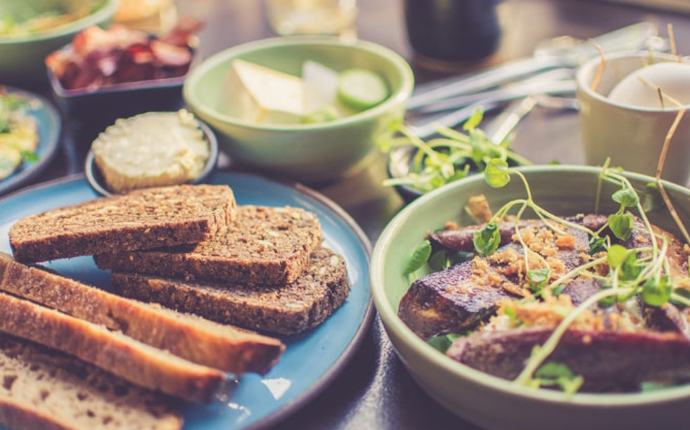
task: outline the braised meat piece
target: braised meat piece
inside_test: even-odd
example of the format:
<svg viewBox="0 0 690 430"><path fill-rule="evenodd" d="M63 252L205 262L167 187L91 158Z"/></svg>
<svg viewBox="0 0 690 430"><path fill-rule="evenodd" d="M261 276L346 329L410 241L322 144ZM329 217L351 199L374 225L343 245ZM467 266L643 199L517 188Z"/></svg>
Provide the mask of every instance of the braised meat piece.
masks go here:
<svg viewBox="0 0 690 430"><path fill-rule="evenodd" d="M667 383L687 382L690 371L690 341L683 335L676 333L600 331L567 330L555 350L547 360L564 364L576 375L584 376L584 385L580 390L590 392L627 392L639 390L641 382L656 381ZM448 349L447 354L450 358L483 372L512 381L521 373L534 346L543 344L551 334L553 330L535 328L479 333L459 339Z"/></svg>
<svg viewBox="0 0 690 430"><path fill-rule="evenodd" d="M400 302L399 317L417 334L424 339L451 332L462 332L472 328L485 321L496 311L498 303L504 299L522 297L528 293L528 287L524 275L524 260L523 247L518 241L513 223L503 223L500 228L503 245L490 257L476 257L445 270L427 275L415 281ZM588 258L588 234L576 228L561 228L565 234L557 234L541 220L526 220L520 222L520 234L532 251L550 264L552 280L582 264L584 258ZM471 226L459 229L432 233L429 238L446 249L457 251L468 251L472 245L472 235L479 227ZM569 219L573 223L587 223L592 226L594 217L574 217ZM532 255L530 259L532 268L539 268L539 259Z"/></svg>

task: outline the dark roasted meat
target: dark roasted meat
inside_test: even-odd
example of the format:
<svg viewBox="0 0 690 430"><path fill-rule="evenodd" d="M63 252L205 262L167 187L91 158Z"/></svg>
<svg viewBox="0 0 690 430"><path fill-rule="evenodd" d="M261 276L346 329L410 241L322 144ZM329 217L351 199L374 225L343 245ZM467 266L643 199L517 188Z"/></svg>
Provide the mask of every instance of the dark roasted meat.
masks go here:
<svg viewBox="0 0 690 430"><path fill-rule="evenodd" d="M499 287L491 285L477 285L472 282L472 262L466 262L454 266L446 270L431 274L415 281L400 302L399 313L400 318L419 336L425 339L445 333L461 333L488 319L497 310L497 303L502 299L516 296Z"/></svg>
<svg viewBox="0 0 690 430"><path fill-rule="evenodd" d="M432 243L442 248L453 251L474 252L473 237L474 233L483 229L485 224L481 225L472 225L459 228L442 230L429 233L428 238ZM567 217L563 218L570 222L580 224L589 229L595 231L606 223L607 217L603 215L590 215ZM515 222L506 221L499 224L499 230L501 238L501 245L505 245L511 242L515 231ZM539 220L521 220L518 224L519 228L522 229L532 226L539 225L543 226L543 222Z"/></svg>
<svg viewBox="0 0 690 430"><path fill-rule="evenodd" d="M414 282L399 304L399 317L417 334L424 339L451 332L464 332L489 319L495 312L500 301L523 296L527 293L525 287L522 246L514 240L514 223L504 223L501 227L501 235L507 237L502 241L503 245L492 257L476 257L445 270L425 276ZM566 235L555 234L539 220L529 220L520 222L520 231L524 238L530 241L530 248L540 254L556 268L551 276L556 277L582 264L589 250L588 237L585 232L572 228L565 229ZM477 230L476 225L464 228L430 234L431 240L451 250L471 251L472 233ZM587 220L591 225L593 217L577 217L569 220L580 223Z"/></svg>
<svg viewBox="0 0 690 430"><path fill-rule="evenodd" d="M639 390L640 383L646 381L658 381L666 383L687 382L690 372L690 340L676 333L598 331L567 330L555 350L547 360L565 364L574 374L584 376L583 392L627 392ZM509 380L515 379L523 369L534 346L543 344L553 331L549 329L518 329L499 332L478 333L457 340L447 351L447 355L453 359L483 372Z"/></svg>

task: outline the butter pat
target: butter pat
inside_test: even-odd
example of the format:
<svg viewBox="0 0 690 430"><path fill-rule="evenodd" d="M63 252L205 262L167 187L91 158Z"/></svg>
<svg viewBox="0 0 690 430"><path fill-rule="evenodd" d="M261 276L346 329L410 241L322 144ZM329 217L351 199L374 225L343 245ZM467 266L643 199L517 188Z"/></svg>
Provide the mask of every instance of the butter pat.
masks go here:
<svg viewBox="0 0 690 430"><path fill-rule="evenodd" d="M209 146L193 115L184 110L177 112L152 112L125 119L119 119L98 136L92 146L96 163L103 175L109 189L119 193L141 188L179 184L195 179L201 174L210 154Z"/></svg>
<svg viewBox="0 0 690 430"><path fill-rule="evenodd" d="M295 124L300 122L305 112L304 107L304 87L300 78L241 60L233 60L226 84L226 93L223 99L223 110L228 114L239 119L254 123Z"/></svg>

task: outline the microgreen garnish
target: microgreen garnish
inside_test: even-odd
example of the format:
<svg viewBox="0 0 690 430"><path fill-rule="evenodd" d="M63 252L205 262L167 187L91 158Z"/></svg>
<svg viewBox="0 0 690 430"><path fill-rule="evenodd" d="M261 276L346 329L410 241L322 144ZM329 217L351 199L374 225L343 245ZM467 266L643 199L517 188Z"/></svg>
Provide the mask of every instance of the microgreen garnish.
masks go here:
<svg viewBox="0 0 690 430"><path fill-rule="evenodd" d="M679 307L685 307L689 305L690 299L690 290L683 288L675 288L671 296L670 302Z"/></svg>
<svg viewBox="0 0 690 430"><path fill-rule="evenodd" d="M491 186L495 188L500 188L506 185L510 181L510 177L507 172L508 172L508 165L506 161L501 159L492 159L487 165L484 174L486 182Z"/></svg>
<svg viewBox="0 0 690 430"><path fill-rule="evenodd" d="M478 127L483 117L483 110L477 109L463 126L463 132L441 126L437 131L440 136L425 141L417 136L400 121L391 127L390 137L377 141L380 151L387 152L396 147L411 145L417 150L406 176L384 180L384 185L408 185L422 192L427 192L467 176L471 172L484 172L492 159L500 159L511 165L528 165L533 163L509 150L510 140L497 145L489 140L483 130Z"/></svg>
<svg viewBox="0 0 690 430"><path fill-rule="evenodd" d="M436 271L440 271L445 269L449 267L451 262L446 252L441 250L432 254L427 263L432 270Z"/></svg>
<svg viewBox="0 0 690 430"><path fill-rule="evenodd" d="M592 236L589 240L589 255L594 255L600 252L605 252L607 249L607 237L600 237Z"/></svg>
<svg viewBox="0 0 690 430"><path fill-rule="evenodd" d="M536 269L530 270L526 273L529 283L530 289L536 293L541 291L545 286L547 282L550 278L550 270L547 268L543 268L541 269Z"/></svg>
<svg viewBox="0 0 690 430"><path fill-rule="evenodd" d="M612 195L612 199L616 202L620 203L622 207L636 207L639 203L639 198L636 192L632 189L625 188L617 191Z"/></svg>
<svg viewBox="0 0 690 430"><path fill-rule="evenodd" d="M462 336L465 336L470 332L462 334L451 333L445 335L437 336L427 340L429 344L440 352L445 353L455 340Z"/></svg>
<svg viewBox="0 0 690 430"><path fill-rule="evenodd" d="M658 279L650 278L644 284L642 288L642 297L645 303L652 306L662 306L670 300L673 288L669 276L665 275Z"/></svg>
<svg viewBox="0 0 690 430"><path fill-rule="evenodd" d="M608 225L615 237L621 240L627 240L630 236L632 232L633 224L633 218L632 214L626 212L624 213L618 213L609 215L608 220Z"/></svg>
<svg viewBox="0 0 690 430"><path fill-rule="evenodd" d="M404 274L407 275L412 273L420 269L428 261L431 254L432 249L431 244L428 240L424 240L418 246L413 253L404 270Z"/></svg>
<svg viewBox="0 0 690 430"><path fill-rule="evenodd" d="M550 361L541 366L535 373L534 384L538 386L559 386L564 393L571 395L578 391L584 381L582 376L575 376L566 364Z"/></svg>
<svg viewBox="0 0 690 430"><path fill-rule="evenodd" d="M566 284L564 283L560 284L552 289L552 293L555 297L556 296L560 295L563 291L565 289L566 285Z"/></svg>
<svg viewBox="0 0 690 430"><path fill-rule="evenodd" d="M497 223L490 222L481 230L474 232L473 237L473 242L475 250L480 254L486 256L492 255L497 249L500 244L501 238Z"/></svg>
<svg viewBox="0 0 690 430"><path fill-rule="evenodd" d="M609 247L607 257L608 262L609 266L612 270L615 270L622 266L624 262L628 256L628 249L620 245L616 244Z"/></svg>

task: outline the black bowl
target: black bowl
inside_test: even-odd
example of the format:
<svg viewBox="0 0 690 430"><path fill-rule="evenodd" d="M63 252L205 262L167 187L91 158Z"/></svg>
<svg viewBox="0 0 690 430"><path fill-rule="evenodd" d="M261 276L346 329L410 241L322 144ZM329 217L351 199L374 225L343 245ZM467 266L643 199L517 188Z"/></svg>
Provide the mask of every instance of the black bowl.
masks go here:
<svg viewBox="0 0 690 430"><path fill-rule="evenodd" d="M417 151L417 148L412 146L402 146L391 149L388 155L387 170L389 178L395 179L405 177L410 171L414 157ZM404 200L407 204L425 193L409 185L395 185L396 190Z"/></svg>
<svg viewBox="0 0 690 430"><path fill-rule="evenodd" d="M193 180L188 182L190 184L198 184L206 182L215 171L217 165L219 154L217 138L211 129L204 123L197 120L199 127L202 131L209 145L209 157L200 175ZM113 192L109 191L103 176L95 161L95 157L93 151L89 150L85 160L85 164L84 168L86 178L91 187L99 194L103 196L113 195Z"/></svg>
<svg viewBox="0 0 690 430"><path fill-rule="evenodd" d="M195 63L197 42L194 38L188 47L192 55L192 61L184 75L174 77L107 85L99 88L69 89L64 88L57 77L51 69L47 67L47 73L53 95L57 103L66 116L70 118L77 133L78 144L90 145L100 132L119 118L125 118L146 112L178 110L183 107L182 88L187 75ZM70 49L70 44L61 49Z"/></svg>

